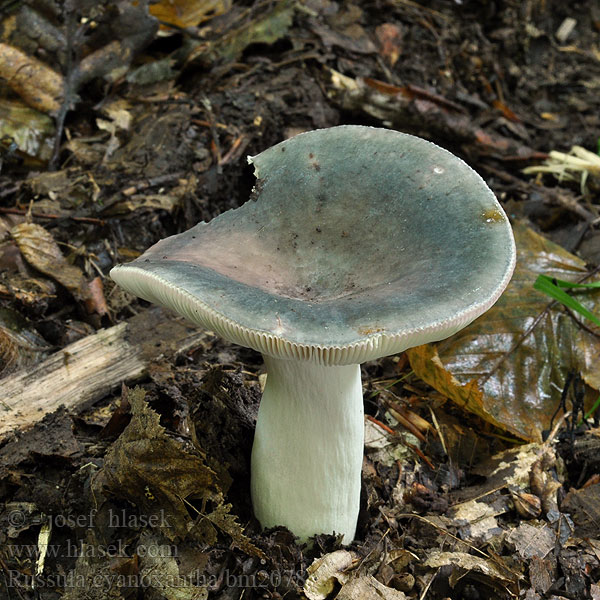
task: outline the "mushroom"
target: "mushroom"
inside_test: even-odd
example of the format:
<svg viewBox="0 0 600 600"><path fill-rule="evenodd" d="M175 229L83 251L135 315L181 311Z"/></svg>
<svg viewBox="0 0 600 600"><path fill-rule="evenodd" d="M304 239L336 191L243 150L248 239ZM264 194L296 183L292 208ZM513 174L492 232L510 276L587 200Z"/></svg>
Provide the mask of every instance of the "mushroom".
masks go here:
<svg viewBox="0 0 600 600"><path fill-rule="evenodd" d="M491 307L508 284L515 264L515 245L507 216L481 177L453 154L423 139L390 130L359 126L342 126L303 133L249 158L258 180L250 200L242 206L157 243L133 262L113 268L110 276L126 290L146 300L166 306L228 340L261 351L268 375L258 415L251 462L251 494L255 514L263 527L285 525L302 540L319 533L342 533L344 545L353 541L359 509L364 426L360 363L449 337Z"/></svg>

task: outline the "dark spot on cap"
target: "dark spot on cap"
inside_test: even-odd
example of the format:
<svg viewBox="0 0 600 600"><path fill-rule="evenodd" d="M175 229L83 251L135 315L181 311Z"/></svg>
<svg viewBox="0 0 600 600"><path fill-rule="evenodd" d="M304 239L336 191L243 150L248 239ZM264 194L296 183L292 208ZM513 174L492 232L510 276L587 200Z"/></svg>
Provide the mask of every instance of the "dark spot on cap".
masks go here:
<svg viewBox="0 0 600 600"><path fill-rule="evenodd" d="M309 157L310 159L314 158L314 154L311 152L310 154L309 152Z"/></svg>
<svg viewBox="0 0 600 600"><path fill-rule="evenodd" d="M285 146L281 148L281 151L283 152L287 151L286 150Z"/></svg>
<svg viewBox="0 0 600 600"><path fill-rule="evenodd" d="M167 259L168 258L167 255L165 255L161 258L163 259Z"/></svg>
<svg viewBox="0 0 600 600"><path fill-rule="evenodd" d="M316 227L316 231L317 233L321 233L321 231L322 231L320 227Z"/></svg>
<svg viewBox="0 0 600 600"><path fill-rule="evenodd" d="M258 179L255 184L251 192L250 196L250 200L254 202L256 202L265 184L266 178L262 178L264 179ZM255 222L258 223L257 219Z"/></svg>
<svg viewBox="0 0 600 600"><path fill-rule="evenodd" d="M360 326L357 330L360 336L361 335L370 335L376 333L378 333L384 331L384 328L379 326Z"/></svg>
<svg viewBox="0 0 600 600"><path fill-rule="evenodd" d="M312 164L313 168L318 172L318 170L319 172L321 167L320 167L319 163L315 162L313 163Z"/></svg>

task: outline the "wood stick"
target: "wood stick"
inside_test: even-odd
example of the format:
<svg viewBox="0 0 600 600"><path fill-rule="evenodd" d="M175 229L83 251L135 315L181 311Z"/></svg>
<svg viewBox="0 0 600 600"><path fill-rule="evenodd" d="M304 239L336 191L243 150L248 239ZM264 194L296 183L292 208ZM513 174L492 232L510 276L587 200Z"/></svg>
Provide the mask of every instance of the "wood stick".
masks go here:
<svg viewBox="0 0 600 600"><path fill-rule="evenodd" d="M77 412L104 397L124 382L131 383L143 377L151 361L163 357L168 359L196 347L209 338L210 334L200 331L182 318L156 307L152 307L136 315L127 322L99 331L67 346L33 367L19 371L0 380L0 441L4 440L11 431L26 429L42 419L47 414L64 404L69 411Z"/></svg>

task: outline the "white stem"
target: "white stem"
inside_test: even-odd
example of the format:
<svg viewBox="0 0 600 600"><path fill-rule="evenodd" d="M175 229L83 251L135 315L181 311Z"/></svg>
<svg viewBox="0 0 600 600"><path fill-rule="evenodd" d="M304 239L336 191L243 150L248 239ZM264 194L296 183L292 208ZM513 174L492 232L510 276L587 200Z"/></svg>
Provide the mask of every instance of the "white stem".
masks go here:
<svg viewBox="0 0 600 600"><path fill-rule="evenodd" d="M268 377L259 410L252 455L251 489L254 512L263 527L284 525L304 541L310 536L320 533L343 533L343 543L349 544L354 536L359 507L364 435L363 405L360 370L360 365L338 366L323 366L301 361L280 359L264 356Z"/></svg>

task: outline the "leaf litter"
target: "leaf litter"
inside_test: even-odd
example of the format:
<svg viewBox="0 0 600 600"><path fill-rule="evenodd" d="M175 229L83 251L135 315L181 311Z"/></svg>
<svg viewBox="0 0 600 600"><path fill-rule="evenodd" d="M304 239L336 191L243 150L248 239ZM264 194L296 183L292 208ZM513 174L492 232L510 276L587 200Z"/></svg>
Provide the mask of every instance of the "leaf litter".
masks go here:
<svg viewBox="0 0 600 600"><path fill-rule="evenodd" d="M10 7L0 30L3 115L8 115L0 147L0 309L0 359L5 372L26 370L50 353L113 323L147 316L145 306L120 293L103 277L116 262L131 259L157 240L241 204L253 182L243 158L299 131L349 122L393 126L445 145L482 172L509 209L517 232L520 262L514 282L495 308L455 338L404 355L365 365L367 445L363 473L363 500L357 540L344 550L333 536L317 536L311 548L298 546L290 533L280 528L261 533L251 513L248 459L262 376L259 357L208 335L180 354L155 352L141 389L109 393L90 405L54 412L4 440L0 452L2 563L7 597L130 599L139 592L151 599L316 597L323 598L599 598L598 423L588 411L598 397L598 331L532 288L538 274L575 282L587 276L600 257L595 172L598 58L593 50L597 16L580 7L456 5L385 2L384 11L350 2L257 3L207 2L108 3L82 6L78 15L37 0ZM571 292L592 312L598 313L598 293ZM521 170L547 159L532 183ZM577 24L561 30L563 11Z"/></svg>

